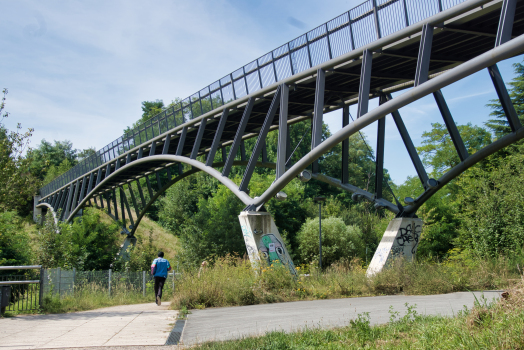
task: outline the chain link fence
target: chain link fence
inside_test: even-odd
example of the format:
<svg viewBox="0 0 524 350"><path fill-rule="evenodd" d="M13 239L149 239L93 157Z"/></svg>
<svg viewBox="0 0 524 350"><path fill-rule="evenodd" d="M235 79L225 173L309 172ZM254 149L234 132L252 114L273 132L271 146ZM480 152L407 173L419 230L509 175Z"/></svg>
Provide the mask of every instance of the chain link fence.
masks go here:
<svg viewBox="0 0 524 350"><path fill-rule="evenodd" d="M95 285L100 290L107 290L109 297L115 288L121 288L132 291L142 291L143 295L153 290L154 278L149 272L143 271L134 272L136 271L115 272L111 270L91 271L66 270L60 268L46 269L43 274L43 290L45 295L59 296L61 298L88 287L92 289ZM168 277L164 286L164 293L174 292L175 288L176 273L168 273Z"/></svg>

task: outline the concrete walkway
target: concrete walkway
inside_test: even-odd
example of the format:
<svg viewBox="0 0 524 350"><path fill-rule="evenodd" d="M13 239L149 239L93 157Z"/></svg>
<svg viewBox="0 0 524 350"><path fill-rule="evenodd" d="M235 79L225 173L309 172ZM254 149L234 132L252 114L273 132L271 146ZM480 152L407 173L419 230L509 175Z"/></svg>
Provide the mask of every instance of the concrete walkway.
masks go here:
<svg viewBox="0 0 524 350"><path fill-rule="evenodd" d="M306 328L313 328L318 327L327 328L347 326L350 320L355 319L359 313L369 312L372 324L388 323L390 316L389 309L390 305L404 317L406 310L405 303L416 306L416 310L418 314L452 316L465 307L472 308L476 297L481 301L482 294L489 301L500 298L500 292L494 291L469 293L463 292L439 295L417 296L392 296L370 297L295 302L209 309L201 310L192 310L186 322L181 341L186 346L208 341L219 341L239 338L249 336L262 335L267 332L281 330L288 332Z"/></svg>
<svg viewBox="0 0 524 350"><path fill-rule="evenodd" d="M169 303L164 303L159 307L153 303L147 304L126 305L106 308L90 311L62 314L22 316L0 319L0 350L65 348L74 347L81 348L99 346L147 345L164 345L175 323L178 312L173 310L168 310Z"/></svg>

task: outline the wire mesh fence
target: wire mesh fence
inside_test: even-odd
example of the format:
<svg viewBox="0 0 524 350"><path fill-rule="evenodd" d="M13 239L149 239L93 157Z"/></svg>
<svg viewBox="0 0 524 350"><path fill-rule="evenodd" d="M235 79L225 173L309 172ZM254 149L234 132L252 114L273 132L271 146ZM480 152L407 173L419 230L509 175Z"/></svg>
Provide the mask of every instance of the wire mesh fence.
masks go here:
<svg viewBox="0 0 524 350"><path fill-rule="evenodd" d="M111 270L91 271L65 270L60 268L44 270L43 281L43 290L45 295L59 296L61 298L70 295L88 288L106 291L110 297L115 290L140 293L144 295L153 291L154 278L151 274L145 271L132 271L116 272ZM176 274L170 273L164 286L164 292L168 293L174 292L175 284Z"/></svg>

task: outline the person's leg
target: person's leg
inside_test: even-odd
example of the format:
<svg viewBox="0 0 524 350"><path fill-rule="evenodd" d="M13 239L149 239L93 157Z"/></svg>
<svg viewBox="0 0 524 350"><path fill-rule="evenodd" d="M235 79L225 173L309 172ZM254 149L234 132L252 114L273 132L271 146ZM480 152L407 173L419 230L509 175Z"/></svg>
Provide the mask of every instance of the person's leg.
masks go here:
<svg viewBox="0 0 524 350"><path fill-rule="evenodd" d="M159 290L157 295L158 295L161 300L162 297L162 293L163 289L166 279L167 278L159 277Z"/></svg>
<svg viewBox="0 0 524 350"><path fill-rule="evenodd" d="M159 302L159 298L158 296L159 294L159 289L160 291L160 295L161 293L160 285L159 280L162 279L158 277L154 277L154 285L155 301L158 306Z"/></svg>

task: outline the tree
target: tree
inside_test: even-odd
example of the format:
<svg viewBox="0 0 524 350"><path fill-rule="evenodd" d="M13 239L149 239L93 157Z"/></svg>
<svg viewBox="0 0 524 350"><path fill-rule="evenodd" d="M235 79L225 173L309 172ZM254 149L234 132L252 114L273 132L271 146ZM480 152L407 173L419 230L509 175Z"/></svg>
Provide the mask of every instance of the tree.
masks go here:
<svg viewBox="0 0 524 350"><path fill-rule="evenodd" d="M417 151L421 153L424 165L431 167L435 177L439 177L448 170L460 162L458 154L446 128L443 124L437 123L432 123L432 131L422 133L423 140L422 146L417 147ZM481 127L472 125L469 123L465 125L457 125L458 129L466 148L470 155L491 143L491 135L487 130Z"/></svg>
<svg viewBox="0 0 524 350"><path fill-rule="evenodd" d="M142 101L142 116L135 122L129 127L124 130L124 134L140 125L156 115L162 112L165 108L163 100L158 99L154 101Z"/></svg>
<svg viewBox="0 0 524 350"><path fill-rule="evenodd" d="M456 214L461 222L458 240L459 246L465 249L469 249L481 257L496 257L500 255L513 256L521 252L524 245L524 184L521 177L524 172L524 157L522 153L524 148L521 144L516 151L505 157L503 162L492 168L474 167L459 179L459 185L462 190L458 197ZM489 158L497 157L499 155L493 155Z"/></svg>
<svg viewBox="0 0 524 350"><path fill-rule="evenodd" d="M28 156L31 160L31 172L37 177L42 180L45 178L48 171L53 165L56 168L60 167L62 163L66 160L70 167L78 164L77 157L78 150L73 148L72 142L68 140L60 141L54 141L54 144L43 139L42 139L41 143L34 149L28 152ZM62 164L62 169L65 167Z"/></svg>
<svg viewBox="0 0 524 350"><path fill-rule="evenodd" d="M17 215L15 211L6 211L4 212L0 212L0 266L15 266L26 265L31 262L31 248L29 244L29 238L23 227L23 220L19 217Z"/></svg>
<svg viewBox="0 0 524 350"><path fill-rule="evenodd" d="M22 126L18 123L16 131L9 131L4 124L4 120L9 117L9 113L4 112L6 96L8 92L5 88L0 106L0 211L8 211L13 210L20 211L25 209L28 212L26 205L35 193L41 183L29 172L30 159L23 156L26 150L30 150L28 145L34 129L29 129L24 133L21 132Z"/></svg>
<svg viewBox="0 0 524 350"><path fill-rule="evenodd" d="M521 63L514 63L513 65L515 74L518 75L512 81L508 83L510 85L509 94L521 123L524 123L524 65ZM511 130L505 114L499 100L496 99L489 102L492 102L486 105L492 109L490 115L496 118L488 120L485 124L495 135L497 139L511 132Z"/></svg>
<svg viewBox="0 0 524 350"><path fill-rule="evenodd" d="M339 260L354 257L364 257L364 243L362 240L362 234L359 228L355 226L346 226L342 219L333 217L322 220L322 265L326 267ZM301 259L305 263L311 262L319 259L319 217L306 221L298 234L299 244L299 251Z"/></svg>

